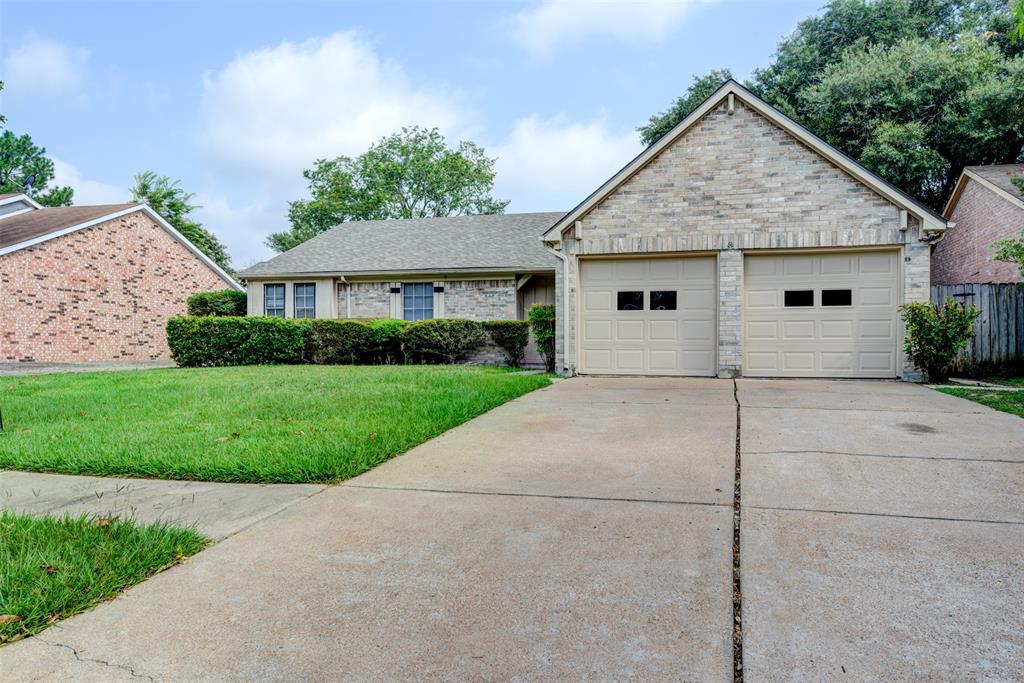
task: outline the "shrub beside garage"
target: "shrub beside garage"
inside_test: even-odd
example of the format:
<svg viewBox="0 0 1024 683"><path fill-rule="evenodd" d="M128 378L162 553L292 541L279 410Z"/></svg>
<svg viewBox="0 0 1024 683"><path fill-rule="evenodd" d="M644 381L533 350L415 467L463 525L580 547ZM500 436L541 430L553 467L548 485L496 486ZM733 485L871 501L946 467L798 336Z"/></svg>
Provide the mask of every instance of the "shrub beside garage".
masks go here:
<svg viewBox="0 0 1024 683"><path fill-rule="evenodd" d="M521 366L529 338L529 322L509 320L481 322L454 318L412 322L390 319L361 320L349 319L336 320L330 319L295 320L272 317L221 317L213 315L176 317L167 321L167 336L172 358L181 366L195 367L270 364L359 364L454 363L464 360L481 346L489 343L500 348L508 365Z"/></svg>

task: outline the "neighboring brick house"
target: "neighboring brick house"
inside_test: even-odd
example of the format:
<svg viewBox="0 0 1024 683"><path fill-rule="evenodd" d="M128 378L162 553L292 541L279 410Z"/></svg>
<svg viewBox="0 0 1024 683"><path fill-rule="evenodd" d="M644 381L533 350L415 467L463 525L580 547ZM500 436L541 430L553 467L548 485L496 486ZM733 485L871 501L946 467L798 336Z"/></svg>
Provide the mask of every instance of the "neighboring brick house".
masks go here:
<svg viewBox="0 0 1024 683"><path fill-rule="evenodd" d="M249 280L249 314L349 317L520 317L532 298L557 302L557 369L567 374L641 374L660 375L920 378L902 353L901 303L929 300L931 244L945 232L946 221L807 131L735 82L730 80L681 122L568 213L485 216L344 224L239 275Z"/></svg>
<svg viewBox="0 0 1024 683"><path fill-rule="evenodd" d="M951 221L951 227L935 246L932 255L932 284L999 283L1018 283L1024 281L1016 264L994 260L993 243L1000 239L1019 237L1024 229L1024 195L1011 181L1012 175L1024 173L1024 164L975 166L965 168L944 210L944 216Z"/></svg>
<svg viewBox="0 0 1024 683"><path fill-rule="evenodd" d="M186 298L192 293L242 287L146 205L136 204L60 207L42 207L23 194L0 195L0 362L44 362L48 363L168 359L165 329L167 317L186 313Z"/></svg>

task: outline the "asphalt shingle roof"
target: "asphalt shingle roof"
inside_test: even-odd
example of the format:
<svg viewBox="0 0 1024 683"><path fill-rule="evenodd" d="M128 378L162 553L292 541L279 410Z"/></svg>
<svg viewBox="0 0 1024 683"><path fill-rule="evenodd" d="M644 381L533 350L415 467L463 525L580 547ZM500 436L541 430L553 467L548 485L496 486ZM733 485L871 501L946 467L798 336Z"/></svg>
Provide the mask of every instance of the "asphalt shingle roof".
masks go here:
<svg viewBox="0 0 1024 683"><path fill-rule="evenodd" d="M48 207L29 211L0 219L0 248L4 248L53 233L66 228L139 205L135 204L58 207Z"/></svg>
<svg viewBox="0 0 1024 683"><path fill-rule="evenodd" d="M553 270L559 261L543 248L540 237L564 213L524 213L395 220L357 221L344 223L284 253L239 272L241 278L259 276L313 273L336 273L341 274L462 271L500 271Z"/></svg>
<svg viewBox="0 0 1024 683"><path fill-rule="evenodd" d="M973 166L967 167L967 169L1015 197L1024 198L1021 192L1010 180L1012 175L1019 174L1024 172L1024 163L1019 164L992 165L982 166Z"/></svg>

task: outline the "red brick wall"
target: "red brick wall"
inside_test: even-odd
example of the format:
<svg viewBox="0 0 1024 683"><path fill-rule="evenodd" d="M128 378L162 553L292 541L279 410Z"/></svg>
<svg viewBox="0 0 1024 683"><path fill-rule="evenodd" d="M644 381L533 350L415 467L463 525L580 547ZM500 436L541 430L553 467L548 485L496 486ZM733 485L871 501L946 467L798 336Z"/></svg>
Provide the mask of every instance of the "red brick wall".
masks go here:
<svg viewBox="0 0 1024 683"><path fill-rule="evenodd" d="M139 211L0 257L0 361L79 362L105 360L152 360L169 358L164 327L168 317L186 313L186 298L195 292L225 289L229 284L143 212Z"/></svg>
<svg viewBox="0 0 1024 683"><path fill-rule="evenodd" d="M1015 264L993 260L992 243L999 239L1018 236L1024 228L1024 210L969 177L951 218L956 224L932 252L932 284L984 283L1009 283L1023 281Z"/></svg>

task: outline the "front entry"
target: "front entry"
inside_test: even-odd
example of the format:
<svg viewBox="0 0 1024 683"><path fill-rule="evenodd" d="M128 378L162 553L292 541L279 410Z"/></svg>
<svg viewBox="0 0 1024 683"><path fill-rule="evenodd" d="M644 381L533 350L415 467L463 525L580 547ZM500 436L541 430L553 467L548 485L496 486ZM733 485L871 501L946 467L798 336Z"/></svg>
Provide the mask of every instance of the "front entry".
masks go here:
<svg viewBox="0 0 1024 683"><path fill-rule="evenodd" d="M717 303L717 270L715 257L598 259L580 261L581 310L580 359L579 373L603 374L712 376L716 375Z"/></svg>

